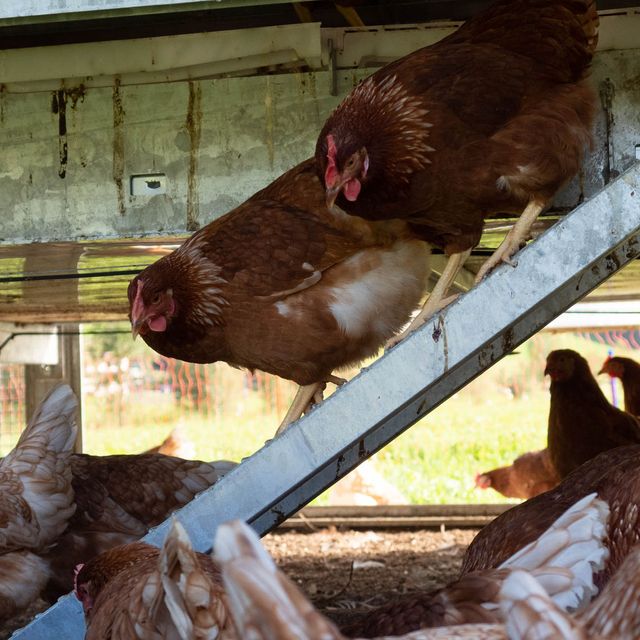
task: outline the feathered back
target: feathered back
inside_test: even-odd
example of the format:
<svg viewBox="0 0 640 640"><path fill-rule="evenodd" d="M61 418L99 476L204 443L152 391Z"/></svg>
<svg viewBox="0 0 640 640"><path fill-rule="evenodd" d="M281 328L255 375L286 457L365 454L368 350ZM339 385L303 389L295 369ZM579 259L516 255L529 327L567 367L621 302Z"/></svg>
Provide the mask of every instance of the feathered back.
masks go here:
<svg viewBox="0 0 640 640"><path fill-rule="evenodd" d="M629 554L602 592L599 598L581 615L580 621L596 636L600 635L618 640L637 640L640 636L640 608L637 604L640 600L640 547L636 546Z"/></svg>
<svg viewBox="0 0 640 640"><path fill-rule="evenodd" d="M221 525L218 529L214 544L215 557L221 566L224 585L227 593L235 625L240 638L251 638L255 640L338 640L343 638L335 626L316 611L299 589L285 576L280 572L252 529L239 520Z"/></svg>
<svg viewBox="0 0 640 640"><path fill-rule="evenodd" d="M511 640L586 640L587 636L581 626L555 604L538 581L527 571L517 570L510 573L504 582L500 594L500 608L506 623L507 637Z"/></svg>
<svg viewBox="0 0 640 640"><path fill-rule="evenodd" d="M211 564L208 574L202 567L203 558L198 556L192 547L188 535L178 520L174 518L171 528L164 543L159 562L162 586L164 591L164 603L181 638L199 640L214 640L230 623L226 600L216 571L215 576L210 575L214 568Z"/></svg>
<svg viewBox="0 0 640 640"><path fill-rule="evenodd" d="M68 384L60 384L52 389L41 402L13 450L0 461L0 550L5 551L19 549L42 550L52 543L64 530L75 509L69 461L77 434L76 418L77 400Z"/></svg>
<svg viewBox="0 0 640 640"><path fill-rule="evenodd" d="M598 592L593 580L593 575L603 568L610 554L603 541L607 534L607 523L609 515L609 508L606 503L596 498L597 494L592 493L578 501L566 511L535 541L525 546L500 565L499 568L515 568L529 570L544 587L557 605L563 609L575 611L588 604ZM566 569L569 580L560 580L558 572L547 570L551 568Z"/></svg>

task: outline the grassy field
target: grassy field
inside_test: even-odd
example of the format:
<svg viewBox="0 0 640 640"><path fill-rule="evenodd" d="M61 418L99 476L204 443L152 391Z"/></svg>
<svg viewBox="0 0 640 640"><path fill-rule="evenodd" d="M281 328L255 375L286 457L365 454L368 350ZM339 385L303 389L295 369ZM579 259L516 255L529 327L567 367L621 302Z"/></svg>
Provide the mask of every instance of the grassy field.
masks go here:
<svg viewBox="0 0 640 640"><path fill-rule="evenodd" d="M447 401L375 456L376 468L413 503L482 503L507 501L494 492L474 489L475 474L509 463L520 453L545 447L549 396L543 373L546 354L555 348L574 348L583 354L596 372L607 355L607 347L570 335L539 334ZM267 410L257 394L248 394L230 403L236 409L208 422L195 415L178 415L170 395L163 399L150 391L148 396L131 397L124 411L123 427L114 428L105 422L105 413L100 398L86 397L84 407L86 425L84 447L89 453L106 454L121 452L136 453L156 445L179 421L186 437L194 443L197 458L210 460L223 458L237 460L254 452L273 434L281 416ZM601 383L607 393L610 387L609 379L602 378ZM229 369L228 376L241 376L241 372ZM616 349L618 355L629 355L623 349Z"/></svg>

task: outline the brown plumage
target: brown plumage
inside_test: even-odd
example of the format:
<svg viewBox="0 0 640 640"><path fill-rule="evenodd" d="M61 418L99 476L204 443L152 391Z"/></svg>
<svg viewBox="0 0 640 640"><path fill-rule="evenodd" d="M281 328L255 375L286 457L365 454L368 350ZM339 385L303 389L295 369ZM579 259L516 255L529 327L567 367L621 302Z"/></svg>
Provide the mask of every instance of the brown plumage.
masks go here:
<svg viewBox="0 0 640 640"><path fill-rule="evenodd" d="M203 640L215 637L232 639L236 636L228 619L226 599L222 588L219 570L209 556L194 552L184 530L175 520L162 549L140 542L117 547L100 555L83 566L79 566L75 578L75 594L83 605L87 627L86 640L128 639L153 640L160 638L168 640Z"/></svg>
<svg viewBox="0 0 640 640"><path fill-rule="evenodd" d="M306 387L332 380L332 370L356 363L376 353L386 339L402 327L426 291L429 247L412 235L403 221L373 223L336 211L328 211L313 160L309 160L292 169L237 208L198 231L179 248L147 268L130 283L128 292L133 330L140 333L149 346L163 355L193 362L225 361L236 366L258 369L290 379Z"/></svg>
<svg viewBox="0 0 640 640"><path fill-rule="evenodd" d="M597 97L584 80L597 42L598 18L594 0L499 0L443 40L412 53L382 68L355 88L329 117L318 138L315 157L319 174L324 181L329 205L335 201L346 212L370 219L402 218L411 221L423 238L443 248L452 258L451 269L437 294L442 299L467 255L479 241L485 218L498 213L523 214L518 224L479 274L479 278L501 261L506 261L520 247L537 215L548 205L559 188L578 172L591 132Z"/></svg>
<svg viewBox="0 0 640 640"><path fill-rule="evenodd" d="M0 585L0 620L6 619L32 603L37 597L49 578L50 568L40 556L55 542L65 529L75 510L69 458L75 445L77 400L68 385L59 385L50 391L41 402L13 450L0 461Z"/></svg>
<svg viewBox="0 0 640 640"><path fill-rule="evenodd" d="M622 384L624 393L624 405L625 411L635 416L640 416L640 364L630 358L620 357L610 357L603 365L599 373L607 373L614 378L619 378Z"/></svg>
<svg viewBox="0 0 640 640"><path fill-rule="evenodd" d="M633 416L614 407L604 395L584 358L575 351L564 349L550 352L544 373L551 377L548 434L548 445L551 461L562 478L584 462L609 449L626 444L640 444L640 421Z"/></svg>
<svg viewBox="0 0 640 640"><path fill-rule="evenodd" d="M75 454L69 459L77 509L69 521L68 527L55 546L44 556L51 568L52 575L44 595L51 602L72 588L74 567L113 547L137 540L146 534L150 527L160 524L174 511L191 501L195 495L212 485L236 464L224 461L210 463L188 460L157 454L98 456Z"/></svg>
<svg viewBox="0 0 640 640"><path fill-rule="evenodd" d="M609 505L610 513L606 542L610 555L604 570L596 576L596 582L600 587L607 582L628 554L630 549L640 542L640 522L638 518L638 503L640 495L640 445L611 449L590 460L571 473L555 488L508 510L482 529L473 541L464 556L461 574L495 567L526 544L534 540L571 504L580 498L594 492Z"/></svg>
<svg viewBox="0 0 640 640"><path fill-rule="evenodd" d="M589 601L595 592L592 580L593 568L601 563L605 552L602 541L608 509L602 502L591 496L573 506L537 542L502 569L469 576L432 596L429 611L412 611L409 600L405 609L397 608L395 621L388 616L393 612L390 608L367 615L373 620L346 630L344 635L328 620L318 613L298 588L279 571L253 531L240 521L223 524L218 530L214 546L215 556L220 565L232 615L240 637L258 639L339 640L367 632L366 638L388 633L416 640L426 640L438 638L507 638L501 623L509 618L513 600L527 599L530 593L519 594L517 589L510 589L510 593L503 595L505 578L518 572L539 577L540 583L533 579L534 587L562 617L567 608L575 608ZM434 623L448 626L436 628L420 628ZM502 600L508 600L505 615ZM385 621L379 614L386 613ZM539 620L533 616L532 624Z"/></svg>
<svg viewBox="0 0 640 640"><path fill-rule="evenodd" d="M556 486L561 480L550 459L549 450L545 449L538 451L525 453L515 459L511 465L494 469L477 475L475 480L476 488L486 489L490 488L507 497L526 499L533 497Z"/></svg>

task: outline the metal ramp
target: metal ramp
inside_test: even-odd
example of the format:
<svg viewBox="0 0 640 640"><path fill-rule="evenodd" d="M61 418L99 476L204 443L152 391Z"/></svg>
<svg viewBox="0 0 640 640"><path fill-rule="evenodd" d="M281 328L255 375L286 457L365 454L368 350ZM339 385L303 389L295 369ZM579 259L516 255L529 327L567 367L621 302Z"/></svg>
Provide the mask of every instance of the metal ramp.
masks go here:
<svg viewBox="0 0 640 640"><path fill-rule="evenodd" d="M630 261L640 254L640 164L636 164L587 202L565 217L519 254L517 269L504 266L331 396L327 401L280 437L267 444L212 488L206 491L179 512L178 517L185 526L197 550L209 550L217 525L235 517L248 521L261 534L266 533L390 441ZM66 596L12 638L76 640L85 637L81 606L73 596ZM160 545L169 526L167 521L150 532L144 540Z"/></svg>

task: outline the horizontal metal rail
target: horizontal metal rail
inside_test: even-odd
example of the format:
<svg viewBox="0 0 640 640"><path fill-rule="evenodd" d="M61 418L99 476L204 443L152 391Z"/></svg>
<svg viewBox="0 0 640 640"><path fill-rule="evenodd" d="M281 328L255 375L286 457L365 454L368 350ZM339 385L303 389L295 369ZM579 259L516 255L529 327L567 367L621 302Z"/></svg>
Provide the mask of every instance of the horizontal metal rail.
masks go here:
<svg viewBox="0 0 640 640"><path fill-rule="evenodd" d="M518 254L518 268L502 267L341 388L315 410L250 457L211 488L199 495L178 513L197 550L208 551L218 524L237 517L249 522L261 534L270 531L485 370L614 273L640 254L640 165L636 164L588 201L564 218ZM14 637L34 639L81 638L84 632L81 609L75 598L66 596ZM150 532L145 540L160 545L169 527L169 520Z"/></svg>
<svg viewBox="0 0 640 640"><path fill-rule="evenodd" d="M278 526L277 532L292 530L308 531L330 527L342 527L352 529L383 529L394 528L413 529L470 528L479 528L486 525L513 505L507 504L482 504L474 505L461 504L457 505L401 505L343 506L320 506L306 507Z"/></svg>

